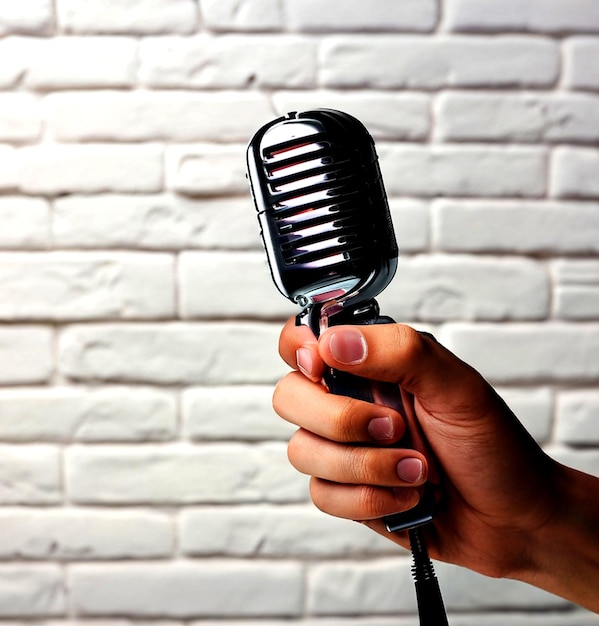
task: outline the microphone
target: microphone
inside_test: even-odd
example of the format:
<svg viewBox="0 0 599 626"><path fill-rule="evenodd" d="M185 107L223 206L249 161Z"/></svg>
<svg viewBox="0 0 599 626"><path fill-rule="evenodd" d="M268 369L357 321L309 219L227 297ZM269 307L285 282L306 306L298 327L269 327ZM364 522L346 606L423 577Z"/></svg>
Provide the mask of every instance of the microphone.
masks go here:
<svg viewBox="0 0 599 626"><path fill-rule="evenodd" d="M274 283L281 293L300 307L295 323L308 325L317 337L328 327L341 324L371 324L394 323L390 317L381 315L375 298L391 281L396 271L398 252L391 216L373 139L361 122L349 114L331 109L317 109L300 113L293 112L264 125L253 136L247 150L247 169L250 188L257 212L261 235ZM429 560L424 567L420 560L429 559L418 527L433 521L434 498L431 489L425 488L418 505L408 511L383 517L388 532L409 531L415 562L413 569L414 576L425 576L427 590L436 580ZM329 368L324 373L324 381L330 392L393 407L405 416L401 400L401 392L397 385L367 379ZM418 592L418 601L427 603L426 614L430 615L431 602L440 606L435 613L434 626L447 624L441 594ZM401 443L410 446L405 436ZM424 587L417 581L417 590Z"/></svg>

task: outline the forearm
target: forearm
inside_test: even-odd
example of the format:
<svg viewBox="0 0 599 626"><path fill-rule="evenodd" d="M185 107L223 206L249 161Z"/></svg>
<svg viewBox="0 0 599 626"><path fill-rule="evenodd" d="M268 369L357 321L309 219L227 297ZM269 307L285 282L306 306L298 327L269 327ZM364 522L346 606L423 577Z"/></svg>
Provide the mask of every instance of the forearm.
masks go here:
<svg viewBox="0 0 599 626"><path fill-rule="evenodd" d="M535 559L532 568L521 578L525 581L565 598L588 609L599 613L599 478L561 466L558 478L556 511L552 520L545 525L534 539L535 548Z"/></svg>

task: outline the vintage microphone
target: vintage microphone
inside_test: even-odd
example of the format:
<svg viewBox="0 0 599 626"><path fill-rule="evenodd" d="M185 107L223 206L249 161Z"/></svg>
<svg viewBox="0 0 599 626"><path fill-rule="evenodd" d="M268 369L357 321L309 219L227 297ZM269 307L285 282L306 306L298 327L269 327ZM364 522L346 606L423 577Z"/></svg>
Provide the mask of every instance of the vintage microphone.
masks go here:
<svg viewBox="0 0 599 626"><path fill-rule="evenodd" d="M369 324L392 323L393 319L381 315L375 298L390 282L396 272L398 251L388 204L373 140L361 122L346 113L331 109L318 109L299 113L290 113L265 125L257 131L247 147L248 178L273 279L280 292L301 307L296 323L308 325L317 336L329 326L344 324ZM408 530L414 561L412 569L416 587L421 626L443 626L448 623L438 584L419 527L432 521L434 504L432 490L425 489L418 505L409 511L384 517L388 532ZM395 384L373 381L329 368L323 377L330 392L393 407L403 413L400 389ZM405 437L401 444L410 446Z"/></svg>

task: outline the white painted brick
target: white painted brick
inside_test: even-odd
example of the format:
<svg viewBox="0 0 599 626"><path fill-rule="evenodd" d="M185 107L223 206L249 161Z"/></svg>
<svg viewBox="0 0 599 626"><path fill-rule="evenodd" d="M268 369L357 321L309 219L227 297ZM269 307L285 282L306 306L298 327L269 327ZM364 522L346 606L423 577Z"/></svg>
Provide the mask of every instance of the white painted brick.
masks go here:
<svg viewBox="0 0 599 626"><path fill-rule="evenodd" d="M303 506L292 505L283 507L261 506L198 508L187 509L182 512L180 519L181 548L184 554L196 557L223 556L254 558L310 557L315 558L361 556L396 552L396 548L388 540L357 523L325 515L311 505Z"/></svg>
<svg viewBox="0 0 599 626"><path fill-rule="evenodd" d="M170 255L162 254L124 253L6 253L0 255L0 320L23 320L123 318L158 318L172 316L175 310L174 262Z"/></svg>
<svg viewBox="0 0 599 626"><path fill-rule="evenodd" d="M62 487L61 482L60 453L56 447L43 445L20 446L0 445L0 503L4 505L10 504L45 505L59 503L62 499Z"/></svg>
<svg viewBox="0 0 599 626"><path fill-rule="evenodd" d="M192 248L261 249L256 213L249 195L241 198L213 199L196 199L175 195L123 195L107 194L92 196L81 196L73 195L55 199L53 215L53 240L56 246L72 248L130 248L171 249ZM2 208L2 199L0 199L0 215ZM0 241L4 234L0 232Z"/></svg>
<svg viewBox="0 0 599 626"><path fill-rule="evenodd" d="M412 195L429 197L437 195L462 196L514 196L535 197L544 194L546 185L546 154L543 148L532 147L468 145L464 146L446 145L423 146L412 144L396 145L379 143L377 147L387 191L391 195Z"/></svg>
<svg viewBox="0 0 599 626"><path fill-rule="evenodd" d="M430 322L457 319L507 320L512 319L542 319L548 316L550 308L550 290L549 275L543 265L524 259L478 258L472 256L424 255L402 260L399 267L400 277L392 283L379 298L384 310L397 319L421 320Z"/></svg>
<svg viewBox="0 0 599 626"><path fill-rule="evenodd" d="M443 141L558 142L593 143L599 141L599 129L596 121L599 116L599 96L579 94L564 94L550 95L526 93L506 94L445 93L439 96L436 103L436 137Z"/></svg>
<svg viewBox="0 0 599 626"><path fill-rule="evenodd" d="M366 5L359 0L334 0L324 3L314 0L293 0L287 3L287 19L291 29L309 31L400 31L430 31L435 27L437 19L437 3L433 0L405 0L401 2L390 3L385 0L373 0Z"/></svg>
<svg viewBox="0 0 599 626"><path fill-rule="evenodd" d="M599 261L591 260L562 260L554 262L553 269L555 285L554 308L554 313L557 317L574 320L590 320L599 318Z"/></svg>
<svg viewBox="0 0 599 626"><path fill-rule="evenodd" d="M202 0L201 7L203 22L206 27L214 31L261 31L259 32L282 30L284 25L282 0L245 0L241 3L237 0Z"/></svg>
<svg viewBox="0 0 599 626"><path fill-rule="evenodd" d="M0 145L0 191L9 191L17 189L19 182L19 175L16 160L17 151L13 147L5 145Z"/></svg>
<svg viewBox="0 0 599 626"><path fill-rule="evenodd" d="M110 505L141 504L163 505L168 504L273 502L287 503L305 501L308 495L306 478L293 469L287 460L285 443L271 443L258 445L224 443L205 445L172 444L137 446L73 446L66 453L66 488L69 499L74 503Z"/></svg>
<svg viewBox="0 0 599 626"><path fill-rule="evenodd" d="M65 592L62 569L56 565L40 564L1 564L0 569L0 616L26 618L30 617L53 616L64 614L66 606Z"/></svg>
<svg viewBox="0 0 599 626"><path fill-rule="evenodd" d="M89 91L55 93L46 97L48 128L56 140L70 142L93 141L145 141L164 140L172 142L215 141L246 141L265 120L272 116L271 107L266 97L258 94L225 92L221 93L160 92L142 91Z"/></svg>
<svg viewBox="0 0 599 626"><path fill-rule="evenodd" d="M375 38L363 36L343 37L331 37L323 42L323 62L321 78L326 87L399 88L432 89L451 86L490 87L521 86L551 86L558 78L559 52L556 42L540 37L508 36L496 38L480 37L454 37L386 36L382 35Z"/></svg>
<svg viewBox="0 0 599 626"><path fill-rule="evenodd" d="M217 561L203 562L178 562L166 564L119 564L73 565L69 572L72 607L78 616L96 616L125 615L137 617L171 617L186 618L206 616L236 617L259 616L297 616L301 614L303 592L302 567L299 563L271 562L250 563L243 561Z"/></svg>
<svg viewBox="0 0 599 626"><path fill-rule="evenodd" d="M308 573L308 594L307 601L308 611L314 615L380 615L398 613L416 612L416 598L410 572L410 561L406 558L395 557L391 559L380 559L364 562L330 562L311 566Z"/></svg>
<svg viewBox="0 0 599 626"><path fill-rule="evenodd" d="M290 111L301 111L325 107L344 111L358 118L366 127L376 140L382 139L415 141L427 139L431 125L430 105L431 99L427 94L409 93L378 92L370 91L362 92L319 90L321 91L292 91L278 92L273 95L273 101L278 114L283 115Z"/></svg>
<svg viewBox="0 0 599 626"><path fill-rule="evenodd" d="M553 394L550 388L546 387L527 389L505 388L498 388L497 391L527 430L538 442L543 443L551 439L553 420Z"/></svg>
<svg viewBox="0 0 599 626"><path fill-rule="evenodd" d="M189 33L195 30L198 18L197 3L192 0L131 0L125 3L115 0L88 0L83 4L75 0L59 0L57 4L58 8L58 17L61 27L70 33L125 33L141 34L164 33Z"/></svg>
<svg viewBox="0 0 599 626"><path fill-rule="evenodd" d="M24 442L49 441L158 441L174 439L177 429L177 406L176 399L172 392L142 387L105 387L96 388L64 387L0 389L0 439L5 441Z"/></svg>
<svg viewBox="0 0 599 626"><path fill-rule="evenodd" d="M585 449L587 448L572 448L557 444L547 449L548 454L559 462L567 466L594 476L599 476L599 451L595 448Z"/></svg>
<svg viewBox="0 0 599 626"><path fill-rule="evenodd" d="M265 254L261 252L207 252L184 252L180 255L179 270L179 289L181 314L183 318L212 318L219 317L240 318L284 319L298 312L298 308L277 291L272 280Z"/></svg>
<svg viewBox="0 0 599 626"><path fill-rule="evenodd" d="M106 191L137 192L153 192L162 189L163 163L163 151L160 146L152 144L115 146L104 144L72 145L56 145L44 144L19 149L19 188L26 193L54 194L69 193L96 193Z"/></svg>
<svg viewBox="0 0 599 626"><path fill-rule="evenodd" d="M94 380L167 384L269 384L275 382L288 370L278 356L277 348L280 324L214 322L210 323L112 324L91 324L68 326L61 334L59 346L59 368L66 376L79 380Z"/></svg>
<svg viewBox="0 0 599 626"><path fill-rule="evenodd" d="M594 323L572 324L555 322L550 324L512 324L507 326L483 324L472 325L462 324L448 324L439 335L439 340L496 383L553 381L558 382L574 381L591 382L599 380L599 325Z"/></svg>
<svg viewBox="0 0 599 626"><path fill-rule="evenodd" d="M397 199L391 198L389 202L396 238L401 254L405 252L419 252L428 248L430 243L430 210L429 203L417 200L407 199Z"/></svg>
<svg viewBox="0 0 599 626"><path fill-rule="evenodd" d="M487 200L449 200L443 199L433 202L433 236L435 246L443 250L454 251L482 252L497 251L502 252L570 254L593 254L599 252L599 204L582 202Z"/></svg>
<svg viewBox="0 0 599 626"><path fill-rule="evenodd" d="M599 445L599 421L597 417L599 413L599 391L594 390L578 390L560 391L557 397L556 420L556 427L555 438L557 442L572 445Z"/></svg>
<svg viewBox="0 0 599 626"><path fill-rule="evenodd" d="M48 246L50 241L50 208L47 202L40 198L31 198L15 196L0 197L0 224L10 224L10 228L0 228L0 248L7 249L30 248L44 248Z"/></svg>
<svg viewBox="0 0 599 626"><path fill-rule="evenodd" d="M208 196L232 194L248 194L248 186L245 174L246 167L244 156L246 147L212 144L185 146L168 146L166 153L166 170L167 188L186 195Z"/></svg>
<svg viewBox="0 0 599 626"><path fill-rule="evenodd" d="M287 440L297 428L276 416L272 406L273 386L258 386L245 385L234 387L195 387L184 390L182 396L182 406L183 426L185 434L193 440L251 441L273 439Z"/></svg>
<svg viewBox="0 0 599 626"><path fill-rule="evenodd" d="M3 539L0 548L0 557L16 559L87 560L117 559L160 558L172 556L174 545L174 528L169 516L163 513L148 511L108 511L96 509L62 509L56 508L44 510L17 508L0 509L0 529Z"/></svg>
<svg viewBox="0 0 599 626"><path fill-rule="evenodd" d="M27 61L23 52L23 41L28 41L17 37L7 37L0 40L0 87L5 88L11 88L17 86L26 72L27 65Z"/></svg>
<svg viewBox="0 0 599 626"><path fill-rule="evenodd" d="M142 41L140 48L141 67L140 76L143 83L153 87L233 88L243 89L252 86L265 87L306 88L315 86L317 66L317 43L309 38L297 36L253 36L233 35L217 37L202 34L194 37L183 38L173 37L149 38Z"/></svg>
<svg viewBox="0 0 599 626"><path fill-rule="evenodd" d="M599 7L594 0L524 0L505 0L500 4L491 0L448 0L445 7L445 27L454 31L495 32L518 31L550 32L560 33L569 31L577 32L599 31Z"/></svg>
<svg viewBox="0 0 599 626"><path fill-rule="evenodd" d="M127 87L135 84L137 65L137 43L135 39L124 37L75 37L35 38L15 38L6 42L5 46L10 46L9 51L14 57L21 77L25 86L36 89L57 89L91 87Z"/></svg>
<svg viewBox="0 0 599 626"><path fill-rule="evenodd" d="M37 99L30 94L18 93L8 93L0 95L0 141L17 143L37 140L41 134L42 127L41 110Z"/></svg>
<svg viewBox="0 0 599 626"><path fill-rule="evenodd" d="M504 610L531 609L557 610L567 608L571 605L565 600L527 584L518 581L507 579L499 579L486 577L470 570L445 563L435 563L438 578L442 582L443 596L446 607L449 611L463 611L500 609Z"/></svg>
<svg viewBox="0 0 599 626"><path fill-rule="evenodd" d="M38 34L48 34L54 25L54 5L52 0L21 0L18 2L13 2L9 0L3 0L0 6L1 19L0 24L0 35L15 33Z"/></svg>
<svg viewBox="0 0 599 626"><path fill-rule="evenodd" d="M53 334L50 328L39 326L19 326L7 325L0 328L0 385L13 384L40 383L48 381L53 371Z"/></svg>
<svg viewBox="0 0 599 626"><path fill-rule="evenodd" d="M565 147L557 147L553 152L552 167L553 171L550 191L552 196L563 198L571 197L586 198L599 198L599 177L597 173L599 169L599 150L591 148L575 147Z"/></svg>
<svg viewBox="0 0 599 626"><path fill-rule="evenodd" d="M565 86L571 89L588 89L595 90L599 89L599 38L595 37L574 37L563 41L564 64L563 71L563 81Z"/></svg>

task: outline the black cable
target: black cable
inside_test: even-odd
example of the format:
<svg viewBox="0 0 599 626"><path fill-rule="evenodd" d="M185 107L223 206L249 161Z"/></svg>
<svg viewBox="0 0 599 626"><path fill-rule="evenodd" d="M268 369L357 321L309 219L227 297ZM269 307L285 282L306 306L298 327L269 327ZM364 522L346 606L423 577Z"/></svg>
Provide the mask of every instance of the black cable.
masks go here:
<svg viewBox="0 0 599 626"><path fill-rule="evenodd" d="M413 557L412 574L415 584L420 622L420 626L449 626L446 611L437 578L425 544L419 528L410 528L409 533L410 544Z"/></svg>

